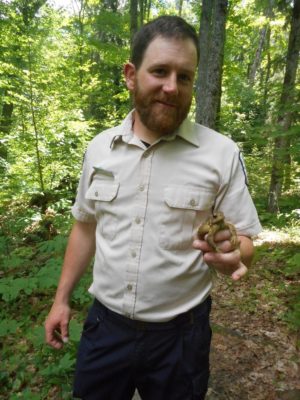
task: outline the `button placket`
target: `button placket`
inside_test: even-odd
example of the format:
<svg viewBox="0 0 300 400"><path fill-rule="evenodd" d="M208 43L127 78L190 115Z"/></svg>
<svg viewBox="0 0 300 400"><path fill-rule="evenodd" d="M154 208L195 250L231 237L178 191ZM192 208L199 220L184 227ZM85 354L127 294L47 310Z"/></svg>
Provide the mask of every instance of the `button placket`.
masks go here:
<svg viewBox="0 0 300 400"><path fill-rule="evenodd" d="M136 302L136 295L140 258L140 254L142 243L144 224L143 222L145 217L147 207L148 193L148 189L150 180L152 157L151 158L152 152L145 152L140 160L140 180L135 197L135 201L132 209L137 210L132 220L133 222L131 229L131 240L129 243L129 256L127 264L125 284L126 289L124 293L124 304L123 308L125 313L129 314L132 317L134 317L134 309Z"/></svg>

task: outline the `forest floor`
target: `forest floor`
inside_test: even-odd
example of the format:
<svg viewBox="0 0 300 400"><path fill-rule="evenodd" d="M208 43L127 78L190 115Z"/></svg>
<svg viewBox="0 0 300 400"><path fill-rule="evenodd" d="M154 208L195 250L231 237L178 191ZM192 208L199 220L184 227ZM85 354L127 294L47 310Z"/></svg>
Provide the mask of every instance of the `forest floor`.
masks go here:
<svg viewBox="0 0 300 400"><path fill-rule="evenodd" d="M300 400L300 332L296 331L300 318L300 301L299 297L300 277L299 265L300 245L300 234L299 230L288 233L264 230L256 242L256 256L252 267L247 276L235 283L230 277L217 276L212 294L213 302L211 317L213 333L211 357L211 377L206 400ZM70 389L72 385L74 364L84 316L91 300L86 290L91 280L88 273L74 293L74 313L70 328L70 343L60 352L54 351L45 345L43 323L55 290L65 244L65 238L57 236L51 241L42 242L38 247L23 246L7 258L7 262L2 265L7 277L3 279L0 324L0 350L3 361L0 367L0 399L7 400L63 400L72 399ZM30 287L17 286L30 283L36 286ZM132 400L140 400L137 393Z"/></svg>
<svg viewBox="0 0 300 400"><path fill-rule="evenodd" d="M220 278L213 292L214 304L211 317L213 330L213 335L211 357L211 380L207 400L300 400L300 369L299 334L291 333L278 317L285 310L279 310L279 304L258 291L266 284L261 278L261 269L277 267L259 262L254 268L248 279L241 282L233 288L224 278ZM257 298L251 300L251 293L255 292L254 288L257 288ZM268 281L268 287L272 291L272 282Z"/></svg>
<svg viewBox="0 0 300 400"><path fill-rule="evenodd" d="M235 284L228 277L218 276L213 292L213 305L211 319L213 334L211 357L211 377L206 400L300 400L300 354L299 350L300 340L299 333L290 331L287 326L282 320L282 316L286 311L286 306L288 299L283 298L283 287L300 284L295 279L290 277L278 283L279 276L275 271L281 269L280 261L275 256L273 262L269 262L271 258L269 254L266 258L259 256L259 261L255 262L248 276ZM257 245L266 247L271 254L279 246L288 246L298 253L300 249L300 242L286 242L286 238L270 232L264 232L258 241ZM133 400L138 400L140 396L136 394Z"/></svg>
<svg viewBox="0 0 300 400"><path fill-rule="evenodd" d="M285 302L280 292L282 286L278 284L278 275L276 269L281 270L280 262L276 258L272 263L269 256L255 262L247 278L235 283L228 279L219 275L213 293L213 307L211 317L213 332L211 359L211 380L207 400L300 400L300 372L299 333L291 333L280 317L285 311ZM289 243L284 235L273 232L264 232L257 242L257 246L266 246L270 253L279 246L292 246L298 253L300 243ZM288 278L282 285L295 285L298 283Z"/></svg>

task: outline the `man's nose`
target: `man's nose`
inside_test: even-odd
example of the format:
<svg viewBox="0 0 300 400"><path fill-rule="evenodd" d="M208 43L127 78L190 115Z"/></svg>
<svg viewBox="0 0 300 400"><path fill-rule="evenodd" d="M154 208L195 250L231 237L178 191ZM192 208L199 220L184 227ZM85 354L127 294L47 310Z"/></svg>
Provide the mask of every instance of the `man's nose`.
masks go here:
<svg viewBox="0 0 300 400"><path fill-rule="evenodd" d="M163 87L164 92L168 94L178 94L178 89L177 74L173 73L175 74L171 74L166 77Z"/></svg>

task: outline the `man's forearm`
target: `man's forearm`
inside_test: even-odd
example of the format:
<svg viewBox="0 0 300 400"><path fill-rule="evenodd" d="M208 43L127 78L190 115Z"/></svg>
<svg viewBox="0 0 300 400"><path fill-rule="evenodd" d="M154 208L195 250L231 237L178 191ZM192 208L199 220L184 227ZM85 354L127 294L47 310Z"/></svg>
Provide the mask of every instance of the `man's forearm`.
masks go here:
<svg viewBox="0 0 300 400"><path fill-rule="evenodd" d="M55 298L55 303L68 303L72 293L76 285L84 273L92 258L95 252L95 235L96 223L85 223L76 221L72 229L69 239L66 251L61 275Z"/></svg>

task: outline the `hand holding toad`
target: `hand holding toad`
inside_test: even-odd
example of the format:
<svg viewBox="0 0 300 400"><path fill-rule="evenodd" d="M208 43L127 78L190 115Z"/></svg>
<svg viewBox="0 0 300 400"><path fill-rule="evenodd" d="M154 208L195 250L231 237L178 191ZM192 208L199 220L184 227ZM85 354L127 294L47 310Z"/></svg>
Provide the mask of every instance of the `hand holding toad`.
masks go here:
<svg viewBox="0 0 300 400"><path fill-rule="evenodd" d="M204 261L210 266L214 268L218 271L226 275L231 275L233 280L237 280L247 273L247 267L243 264L240 249L240 241L243 240L243 237L238 237L234 225L225 220L224 214L221 212L216 212L199 227L197 231L197 238L193 244L194 248L201 250L203 253ZM251 240L245 237L244 237L246 240Z"/></svg>

